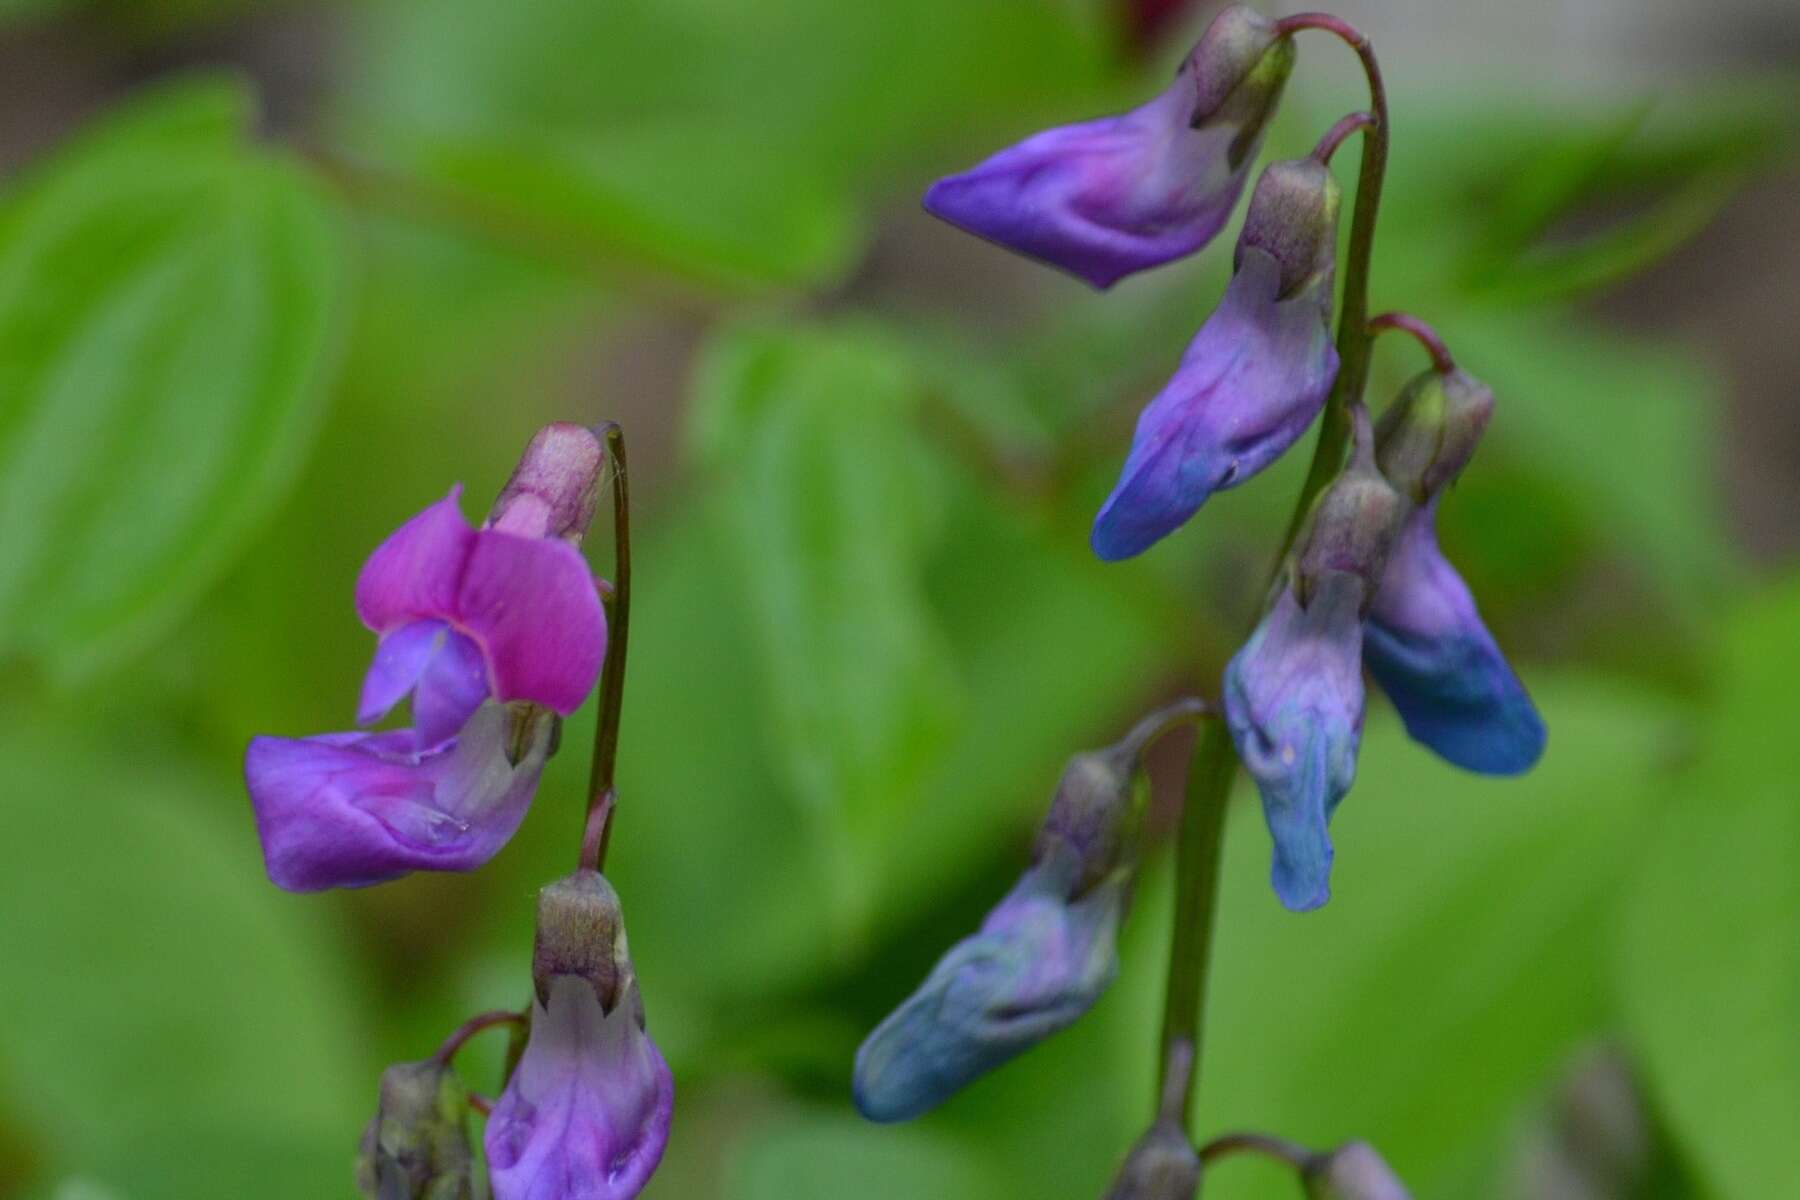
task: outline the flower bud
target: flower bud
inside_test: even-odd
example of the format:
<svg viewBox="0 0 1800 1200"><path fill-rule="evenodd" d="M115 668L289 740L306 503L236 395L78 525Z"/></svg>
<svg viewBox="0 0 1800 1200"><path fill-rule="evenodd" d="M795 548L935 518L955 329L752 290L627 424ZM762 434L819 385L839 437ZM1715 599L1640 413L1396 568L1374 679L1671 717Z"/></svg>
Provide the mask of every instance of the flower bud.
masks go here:
<svg viewBox="0 0 1800 1200"><path fill-rule="evenodd" d="M1074 853L1081 863L1081 878L1076 890L1084 892L1111 874L1133 855L1137 816L1134 793L1137 774L1136 756L1127 749L1116 747L1075 755L1065 768L1046 818L1039 829L1033 855L1034 861L1042 861L1061 846Z"/></svg>
<svg viewBox="0 0 1800 1200"><path fill-rule="evenodd" d="M581 870L540 890L537 908L537 930L533 956L533 980L539 1004L548 1005L551 980L562 975L585 981L606 1014L612 1012L631 969L622 915L616 891L598 871Z"/></svg>
<svg viewBox="0 0 1800 1200"><path fill-rule="evenodd" d="M1329 1153L1318 1156L1304 1171L1304 1184L1309 1200L1411 1200L1410 1194L1391 1169L1368 1143L1359 1141L1348 1143Z"/></svg>
<svg viewBox="0 0 1800 1200"><path fill-rule="evenodd" d="M1383 414L1377 432L1377 457L1382 473L1416 503L1422 503L1453 481L1470 460L1493 412L1493 390L1459 369L1444 373L1433 369L1413 379Z"/></svg>
<svg viewBox="0 0 1800 1200"><path fill-rule="evenodd" d="M589 427L558 421L542 428L533 436L514 471L491 510L488 527L527 537L553 537L579 545L593 516L606 452L599 436Z"/></svg>
<svg viewBox="0 0 1800 1200"><path fill-rule="evenodd" d="M1391 547L1405 513L1405 501L1375 465L1367 412L1359 408L1355 415L1355 444L1349 464L1318 498L1300 539L1296 583L1303 601L1310 596L1317 580L1331 573L1352 574L1364 582L1364 597L1372 597L1380 584Z"/></svg>
<svg viewBox="0 0 1800 1200"><path fill-rule="evenodd" d="M1268 254L1280 267L1279 297L1287 298L1311 287L1328 318L1331 306L1341 189L1328 168L1313 157L1273 163L1262 174L1253 193L1238 244L1238 263L1252 247Z"/></svg>
<svg viewBox="0 0 1800 1200"><path fill-rule="evenodd" d="M476 1194L473 1176L473 1158L467 1126L468 1096L448 1065L428 1060L391 1065L381 1076L379 1108L364 1133L359 1150L356 1183L361 1194L374 1200L473 1200Z"/></svg>
<svg viewBox="0 0 1800 1200"><path fill-rule="evenodd" d="M541 890L533 972L536 995L525 1050L489 1120L484 1139L495 1200L627 1200L641 1192L666 1149L673 1104L673 1075L645 1029L644 1008L629 955L617 895L596 871L582 870Z"/></svg>
<svg viewBox="0 0 1800 1200"><path fill-rule="evenodd" d="M1276 36L1275 24L1241 5L1222 11L1163 94L1129 113L1047 130L999 153L969 171L937 181L923 199L927 211L973 233L1105 288L1129 274L1197 252L1222 229L1240 197L1249 166L1295 60L1292 42Z"/></svg>
<svg viewBox="0 0 1800 1200"><path fill-rule="evenodd" d="M1201 1164L1194 1147L1176 1122L1165 1119L1156 1122L1134 1146L1106 1195L1104 1200L1194 1200L1199 1188Z"/></svg>

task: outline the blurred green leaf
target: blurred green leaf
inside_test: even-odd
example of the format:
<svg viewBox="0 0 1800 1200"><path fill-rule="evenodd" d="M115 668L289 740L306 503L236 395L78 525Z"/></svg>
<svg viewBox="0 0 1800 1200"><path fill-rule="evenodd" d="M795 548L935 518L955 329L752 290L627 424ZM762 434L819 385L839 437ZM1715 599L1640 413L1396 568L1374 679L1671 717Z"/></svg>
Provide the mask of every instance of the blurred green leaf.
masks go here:
<svg viewBox="0 0 1800 1200"><path fill-rule="evenodd" d="M1800 587L1790 583L1734 617L1723 646L1723 687L1699 763L1675 782L1672 795L1656 814L1656 836L1634 886L1625 896L1620 976L1629 1028L1660 1106L1685 1154L1716 1196L1784 1195L1800 1177L1800 1149L1791 1133L1800 1126L1800 945L1794 931L1800 924L1800 807L1795 804L1800 749L1791 729L1795 680L1800 677Z"/></svg>
<svg viewBox="0 0 1800 1200"><path fill-rule="evenodd" d="M744 1137L728 1166L722 1196L727 1200L839 1200L853 1196L861 1200L919 1200L926 1196L978 1200L1000 1194L999 1184L976 1148L945 1136L915 1129L875 1127L850 1115L793 1116L756 1128Z"/></svg>
<svg viewBox="0 0 1800 1200"><path fill-rule="evenodd" d="M929 0L904 7L787 0L747 7L722 0L682 0L654 5L572 5L540 0L497 6L477 0L413 0L385 6L369 20L364 80L344 112L346 132L364 153L464 192L580 251L658 266L722 286L813 283L843 274L861 242L856 202L870 172L903 162L920 135L1007 101L1061 97L1097 79L1099 56L1071 8L1006 0Z"/></svg>
<svg viewBox="0 0 1800 1200"><path fill-rule="evenodd" d="M870 879L886 855L885 834L893 813L913 806L932 765L960 724L965 701L947 643L927 605L923 577L924 555L940 524L942 489L931 470L931 452L913 426L918 386L891 350L848 338L744 331L720 341L699 369L693 424L699 454L723 480L715 501L732 546L756 643L778 761L792 793L812 816L834 874L828 905L852 929L862 924Z"/></svg>
<svg viewBox="0 0 1800 1200"><path fill-rule="evenodd" d="M230 772L192 769L29 722L15 726L0 748L0 793L5 799L9 835L0 843L0 908L14 917L0 923L0 993L7 997L0 1052L11 1077L28 1081L29 1108L20 1113L52 1162L101 1174L148 1144L183 1135L212 1146L210 1154L170 1153L161 1167L106 1176L139 1196L223 1194L183 1187L234 1156L235 1130L288 1139L332 1141L347 1159L363 1100L371 1097L347 963L300 901L277 893L263 878L247 810L226 827L211 816L215 797L241 788Z"/></svg>
<svg viewBox="0 0 1800 1200"><path fill-rule="evenodd" d="M145 113L127 116L72 148L34 179L0 224L0 539L0 646L38 658L59 675L77 675L141 645L172 621L226 567L291 482L307 450L322 405L343 288L342 237L327 197L290 161L218 137L225 116L249 111L210 82L191 93L158 93Z"/></svg>

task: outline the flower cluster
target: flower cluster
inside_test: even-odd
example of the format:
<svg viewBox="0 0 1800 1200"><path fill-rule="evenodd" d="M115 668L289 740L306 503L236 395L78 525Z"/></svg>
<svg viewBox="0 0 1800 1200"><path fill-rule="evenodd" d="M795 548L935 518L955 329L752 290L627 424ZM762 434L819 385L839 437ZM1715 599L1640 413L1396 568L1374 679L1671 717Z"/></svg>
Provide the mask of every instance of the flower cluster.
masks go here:
<svg viewBox="0 0 1800 1200"><path fill-rule="evenodd" d="M1239 755L1258 785L1275 847L1272 880L1284 905L1309 910L1326 902L1332 851L1326 823L1354 779L1365 702L1364 667L1391 699L1413 737L1459 767L1490 774L1515 774L1534 765L1545 744L1543 723L1482 622L1469 590L1438 549L1434 521L1443 493L1468 461L1492 410L1492 393L1444 358L1385 411L1378 435L1319 499L1269 600L1266 615L1225 672L1224 707ZM1292 43L1277 24L1235 5L1221 12L1162 96L1132 113L1040 133L928 191L926 208L982 236L1106 287L1127 272L1160 265L1200 249L1224 227L1294 60ZM1119 479L1097 513L1090 538L1095 554L1111 562L1137 556L1187 522L1213 493L1245 483L1282 456L1316 422L1332 394L1341 361L1331 333L1340 193L1327 164L1340 139L1330 135L1311 156L1266 166L1251 195L1223 300L1199 330L1169 381L1143 409Z"/></svg>
<svg viewBox="0 0 1800 1200"><path fill-rule="evenodd" d="M292 892L378 884L417 870L472 871L509 841L525 815L564 718L586 702L610 653L601 593L578 548L593 514L607 452L600 435L581 426L554 424L538 431L481 528L470 527L459 509L459 488L403 524L369 557L356 584L356 614L379 638L358 702L358 722L373 725L408 700L411 725L391 730L252 740L244 772L270 879ZM357 1185L370 1197L471 1198L488 1192L480 1187L467 1128L471 1097L449 1066L466 1034L498 1023L527 1027L530 1034L488 1121L483 1147L495 1200L626 1200L640 1191L661 1159L672 1116L671 1072L649 1038L616 895L597 870L585 869L541 892L533 967L536 999L528 1011L477 1017L430 1061L392 1066L383 1078L380 1107L364 1138ZM611 794L595 811L610 816Z"/></svg>

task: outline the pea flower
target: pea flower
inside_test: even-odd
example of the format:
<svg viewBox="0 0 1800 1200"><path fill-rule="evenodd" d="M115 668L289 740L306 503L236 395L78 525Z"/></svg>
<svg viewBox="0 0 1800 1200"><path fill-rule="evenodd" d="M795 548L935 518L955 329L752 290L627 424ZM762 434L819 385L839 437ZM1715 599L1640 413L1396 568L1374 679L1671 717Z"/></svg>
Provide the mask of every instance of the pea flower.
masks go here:
<svg viewBox="0 0 1800 1200"><path fill-rule="evenodd" d="M298 739L257 736L246 751L245 773L269 877L293 892L371 885L420 869L467 871L487 861L511 836L524 816L555 738L555 715L573 713L594 685L605 652L605 620L593 579L576 546L593 510L603 449L591 430L556 423L536 434L484 528L471 528L458 509L460 487L404 524L372 554L355 588L358 616L381 637L362 689L358 721L371 724L410 695L412 727L371 733L333 733Z"/></svg>
<svg viewBox="0 0 1800 1200"><path fill-rule="evenodd" d="M1295 59L1291 40L1278 37L1274 23L1242 5L1222 10L1163 93L1142 107L1118 116L1050 129L996 154L970 171L940 180L928 190L923 203L929 212L970 232L1106 288L1124 276L1186 256L1205 246L1227 222Z"/></svg>
<svg viewBox="0 0 1800 1200"><path fill-rule="evenodd" d="M1117 933L1128 902L1132 869L1132 788L1136 751L1122 747L1077 756L1066 770L1037 842L1033 863L983 922L978 932L949 949L919 988L872 1032L857 1052L854 1075L854 1103L867 1119L885 1122L909 1119L935 1107L976 1078L1074 1022L1093 1005L1118 972Z"/></svg>
<svg viewBox="0 0 1800 1200"><path fill-rule="evenodd" d="M1429 372L1410 383L1383 418L1378 453L1384 474L1422 501L1407 520L1392 553L1365 626L1365 662L1398 711L1410 736L1455 765L1484 774L1513 775L1529 770L1541 756L1547 740L1543 721L1479 615L1472 593L1439 548L1434 521L1442 494L1468 461L1493 409L1492 391L1459 370Z"/></svg>
<svg viewBox="0 0 1800 1200"><path fill-rule="evenodd" d="M1271 881L1280 901L1291 910L1308 911L1327 902L1333 851L1327 824L1354 781L1365 710L1362 658L1365 609L1403 512L1403 501L1376 469L1367 416L1359 413L1356 456L1319 499L1300 542L1301 549L1262 621L1226 669L1224 695L1227 724L1241 759L1257 784L1274 847Z"/></svg>
<svg viewBox="0 0 1800 1200"><path fill-rule="evenodd" d="M1312 158L1272 164L1258 181L1237 248L1235 272L1222 301L1189 345L1173 378L1142 412L1119 480L1095 519L1091 535L1092 550L1103 560L1116 561L1136 556L1187 521L1214 492L1240 484L1268 466L1295 442L1320 412L1337 375L1338 357L1330 331L1340 190L1323 163Z"/></svg>
<svg viewBox="0 0 1800 1200"><path fill-rule="evenodd" d="M529 1037L522 1057L488 1121L484 1142L495 1200L627 1200L640 1192L660 1162L667 1143L673 1106L673 1080L667 1064L646 1032L643 1002L631 962L616 892L597 871L582 870L540 891L534 966L535 995Z"/></svg>

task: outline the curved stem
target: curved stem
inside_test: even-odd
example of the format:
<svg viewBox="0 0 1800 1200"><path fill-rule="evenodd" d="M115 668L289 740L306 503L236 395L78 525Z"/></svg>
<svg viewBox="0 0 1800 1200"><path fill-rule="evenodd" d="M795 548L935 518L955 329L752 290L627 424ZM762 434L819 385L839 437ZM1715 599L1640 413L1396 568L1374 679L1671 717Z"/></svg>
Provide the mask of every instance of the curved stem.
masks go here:
<svg viewBox="0 0 1800 1200"><path fill-rule="evenodd" d="M1224 827L1228 801L1239 761L1224 721L1206 725L1194 749L1176 851L1175 908L1160 1046L1159 1102L1167 1088L1171 1052L1183 1039L1193 1044L1192 1076L1180 1107L1180 1120L1187 1126L1202 1071L1204 1010L1215 923ZM1277 22L1281 36L1318 28L1339 37L1359 56L1367 77L1371 100L1365 138L1344 274L1344 294L1337 338L1340 367L1323 418L1311 465L1270 574L1278 572L1316 497L1339 471L1353 424L1352 410L1360 405L1367 378L1372 337L1368 329L1368 286L1374 237L1389 148L1391 128L1384 82L1370 40L1348 23L1327 14L1306 13Z"/></svg>
<svg viewBox="0 0 1800 1200"><path fill-rule="evenodd" d="M1338 148L1351 136L1361 130L1372 127L1376 122L1375 116L1365 110L1346 115L1334 124L1321 139L1312 153L1312 157L1321 164L1328 165Z"/></svg>
<svg viewBox="0 0 1800 1200"><path fill-rule="evenodd" d="M506 1010L495 1010L472 1017L450 1035L433 1055L433 1061L441 1066L447 1066L466 1043L482 1031L502 1025L522 1025L526 1019L522 1013Z"/></svg>
<svg viewBox="0 0 1800 1200"><path fill-rule="evenodd" d="M1420 318L1401 312L1389 312L1371 318L1367 327L1372 338L1385 331L1400 331L1409 334L1423 346L1432 358L1434 369L1442 374L1450 374L1456 370L1456 364L1446 344L1434 328Z"/></svg>
<svg viewBox="0 0 1800 1200"><path fill-rule="evenodd" d="M1306 1147L1279 1137L1251 1132L1239 1132L1220 1136L1200 1148L1198 1153L1203 1164L1210 1164L1221 1158L1238 1153L1254 1153L1281 1162L1303 1172L1316 1157Z"/></svg>
<svg viewBox="0 0 1800 1200"><path fill-rule="evenodd" d="M610 420L599 427L613 468L614 574L611 593L606 602L609 617L608 644L600 682L599 702L580 861L581 866L598 871L603 868L616 802L614 786L628 644L631 590L630 517L626 450L622 428Z"/></svg>
<svg viewBox="0 0 1800 1200"><path fill-rule="evenodd" d="M1117 749L1135 759L1140 758L1151 745L1166 734L1184 725L1195 724L1215 713L1214 707L1198 697L1183 697L1142 717L1117 745Z"/></svg>

